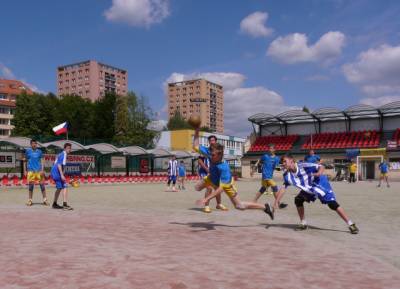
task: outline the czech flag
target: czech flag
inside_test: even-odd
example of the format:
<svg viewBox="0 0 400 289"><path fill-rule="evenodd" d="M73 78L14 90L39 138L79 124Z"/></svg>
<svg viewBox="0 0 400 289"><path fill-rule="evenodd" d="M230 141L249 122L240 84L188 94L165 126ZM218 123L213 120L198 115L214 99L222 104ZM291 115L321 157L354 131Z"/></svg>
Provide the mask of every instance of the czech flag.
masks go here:
<svg viewBox="0 0 400 289"><path fill-rule="evenodd" d="M59 134L67 133L68 131L68 122L65 122L63 123L52 128L52 129L56 135L61 135Z"/></svg>

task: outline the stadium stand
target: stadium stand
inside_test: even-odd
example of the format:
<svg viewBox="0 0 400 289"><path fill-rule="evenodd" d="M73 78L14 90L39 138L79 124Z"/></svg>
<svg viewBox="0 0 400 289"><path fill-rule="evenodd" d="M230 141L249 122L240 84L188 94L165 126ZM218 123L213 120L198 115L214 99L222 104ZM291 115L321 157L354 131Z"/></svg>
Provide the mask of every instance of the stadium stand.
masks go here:
<svg viewBox="0 0 400 289"><path fill-rule="evenodd" d="M397 144L400 144L400 128L397 128L394 133L393 135L393 139L392 140L397 142Z"/></svg>
<svg viewBox="0 0 400 289"><path fill-rule="evenodd" d="M298 135L290 135L286 136L264 136L258 137L252 146L251 145L250 151L256 152L259 151L268 151L269 149L269 145L274 145L276 150L281 151L287 151L292 149L294 143L296 142L299 137Z"/></svg>

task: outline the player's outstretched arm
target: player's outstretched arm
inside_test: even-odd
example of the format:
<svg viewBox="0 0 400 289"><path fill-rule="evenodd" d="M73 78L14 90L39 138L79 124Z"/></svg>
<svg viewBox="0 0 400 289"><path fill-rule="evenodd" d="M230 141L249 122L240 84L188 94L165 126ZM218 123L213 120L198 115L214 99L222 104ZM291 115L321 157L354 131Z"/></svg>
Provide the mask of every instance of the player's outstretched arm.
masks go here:
<svg viewBox="0 0 400 289"><path fill-rule="evenodd" d="M195 130L193 142L193 149L194 151L198 151L199 145L199 128L196 128Z"/></svg>
<svg viewBox="0 0 400 289"><path fill-rule="evenodd" d="M315 177L317 177L321 176L324 172L324 166L322 165L320 165L317 173L314 174Z"/></svg>
<svg viewBox="0 0 400 289"><path fill-rule="evenodd" d="M273 207L274 210L277 210L279 206L281 200L286 190L285 191L285 187L282 186L279 190L276 195L275 201Z"/></svg>
<svg viewBox="0 0 400 289"><path fill-rule="evenodd" d="M206 197L197 201L196 200L196 204L202 206L206 204L209 201L215 197L219 195L223 192L223 189L220 187L219 187L216 189L210 194Z"/></svg>
<svg viewBox="0 0 400 289"><path fill-rule="evenodd" d="M209 168L204 164L203 160L199 158L198 160L198 164L208 173L209 173Z"/></svg>

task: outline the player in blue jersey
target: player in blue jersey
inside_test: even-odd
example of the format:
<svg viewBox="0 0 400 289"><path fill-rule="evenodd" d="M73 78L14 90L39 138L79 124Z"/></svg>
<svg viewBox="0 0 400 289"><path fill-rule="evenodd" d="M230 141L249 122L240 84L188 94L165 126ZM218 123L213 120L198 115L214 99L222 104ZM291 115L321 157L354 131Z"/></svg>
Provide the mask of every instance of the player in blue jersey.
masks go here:
<svg viewBox="0 0 400 289"><path fill-rule="evenodd" d="M186 171L185 164L183 160L181 160L178 166L178 170L179 180L178 188L182 190L185 190L185 188L184 184L186 176Z"/></svg>
<svg viewBox="0 0 400 289"><path fill-rule="evenodd" d="M388 188L390 187L388 179L389 165L384 159L379 165L380 173L379 183L377 187L380 187L381 185L382 180L385 179Z"/></svg>
<svg viewBox="0 0 400 289"><path fill-rule="evenodd" d="M208 183L204 182L210 170L210 153L209 148L201 145L199 145L199 129L195 129L193 144L193 150L200 154L199 161L199 173L201 178L200 182L196 186L196 190L201 191L206 188L205 198L206 197L211 194L212 190L212 186ZM224 211L228 211L228 208L222 204L221 195L219 194L215 197L217 202L216 209ZM210 145L217 143L217 139L214 135L210 135L208 139ZM209 200L204 205L203 212L207 213L211 213L211 209L209 205Z"/></svg>
<svg viewBox="0 0 400 289"><path fill-rule="evenodd" d="M61 153L57 155L55 162L51 170L51 176L54 181L56 185L56 189L52 206L53 209L73 210L73 208L68 205L68 198L67 183L66 178L64 174L64 170L67 160L68 155L71 151L72 146L69 142L64 144L64 149ZM62 193L63 197L63 206L59 206L57 203L60 193Z"/></svg>
<svg viewBox="0 0 400 289"><path fill-rule="evenodd" d="M269 147L269 153L263 155L261 159L257 163L256 165L261 164L262 168L262 175L261 186L258 192L257 192L253 201L257 202L261 195L265 193L270 186L275 197L278 191L278 187L276 183L273 179L274 170L276 169L280 162L280 158L275 154L275 147L271 144ZM288 205L284 203L280 203L279 208L284 208Z"/></svg>
<svg viewBox="0 0 400 289"><path fill-rule="evenodd" d="M33 206L33 200L32 202L33 195L34 185L38 183L40 187L42 194L43 199L42 204L48 206L49 204L47 200L45 185L44 165L43 160L43 155L41 149L38 148L37 140L32 139L30 142L31 148L28 148L25 152L25 157L24 161L25 167L24 166L27 177L29 194L28 202L25 204L28 206Z"/></svg>
<svg viewBox="0 0 400 289"><path fill-rule="evenodd" d="M295 198L295 203L301 223L297 229L304 230L308 228L305 217L304 206L304 202L313 202L318 198L322 204L326 204L331 209L337 212L337 213L347 224L351 233L356 234L360 231L355 224L348 218L344 211L337 202L335 194L332 189L328 180L327 176L323 174L324 170L323 166L319 164L307 163L296 163L291 155L285 155L283 159L283 165L285 170L284 175L284 187L281 187L277 195L274 205L274 212L277 208L280 200L284 194L287 187L291 185L300 189L299 193Z"/></svg>
<svg viewBox="0 0 400 289"><path fill-rule="evenodd" d="M320 160L320 156L315 154L314 150L311 149L309 152L309 154L305 156L304 161L307 163L316 163L314 164L318 163L319 165L321 158Z"/></svg>
<svg viewBox="0 0 400 289"><path fill-rule="evenodd" d="M269 204L267 203L264 205L258 203L252 202L244 202L239 199L236 187L235 187L233 178L232 177L229 165L226 161L223 160L224 150L224 146L218 143L210 145L210 158L211 162L209 175L203 181L214 189L214 190L211 194L202 199L198 200L196 203L199 205L203 205L213 198L219 195L223 192L225 192L237 210L256 209L263 210L267 214L268 214L272 220L274 217L272 210Z"/></svg>

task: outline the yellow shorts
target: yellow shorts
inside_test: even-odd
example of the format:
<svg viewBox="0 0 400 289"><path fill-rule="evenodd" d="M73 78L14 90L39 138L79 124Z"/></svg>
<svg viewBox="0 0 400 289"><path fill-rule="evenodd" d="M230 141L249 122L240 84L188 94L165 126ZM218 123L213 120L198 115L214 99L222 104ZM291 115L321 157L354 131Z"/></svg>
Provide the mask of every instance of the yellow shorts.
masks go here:
<svg viewBox="0 0 400 289"><path fill-rule="evenodd" d="M37 172L29 171L27 174L27 179L28 183L39 182L43 181L44 180L44 176L40 173L42 172Z"/></svg>
<svg viewBox="0 0 400 289"><path fill-rule="evenodd" d="M276 182L272 179L265 179L261 180L261 186L264 187L268 188L269 187L274 187L276 186Z"/></svg>
<svg viewBox="0 0 400 289"><path fill-rule="evenodd" d="M381 177L387 177L388 175L388 173L381 173Z"/></svg>
<svg viewBox="0 0 400 289"><path fill-rule="evenodd" d="M221 183L220 186L228 196L228 197L232 198L236 196L237 194L237 190L234 184L234 182L232 179L231 183L227 184L225 184Z"/></svg>
<svg viewBox="0 0 400 289"><path fill-rule="evenodd" d="M224 191L230 198L235 197L237 194L237 190L234 184L234 183L233 179L229 184L225 184L221 183L220 186ZM207 176L203 178L204 183L208 186L213 187L211 188L216 189L219 187L213 183L209 177L210 176Z"/></svg>
<svg viewBox="0 0 400 289"><path fill-rule="evenodd" d="M215 189L219 186L217 186L213 183L212 183L211 179L208 175L203 178L204 183L207 185L208 188L210 186Z"/></svg>

